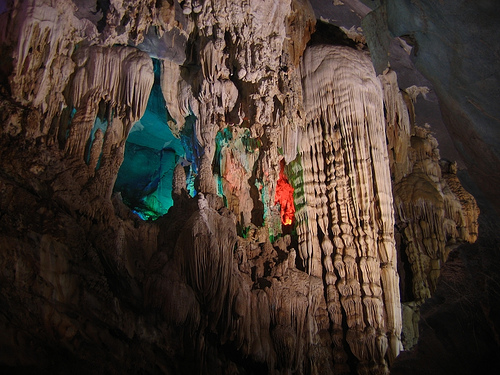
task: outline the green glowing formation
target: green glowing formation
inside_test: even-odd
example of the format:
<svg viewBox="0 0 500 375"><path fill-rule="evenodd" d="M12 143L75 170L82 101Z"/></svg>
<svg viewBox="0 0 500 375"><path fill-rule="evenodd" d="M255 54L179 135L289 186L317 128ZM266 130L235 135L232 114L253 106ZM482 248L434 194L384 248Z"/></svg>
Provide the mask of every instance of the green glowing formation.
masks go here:
<svg viewBox="0 0 500 375"><path fill-rule="evenodd" d="M123 201L137 214L144 220L153 220L165 214L173 204L172 193L172 181L174 169L177 163L182 163L188 170L187 188L190 194L194 196L194 179L196 172L194 162L195 156L192 150L193 128L195 117L188 118L185 129L180 139L173 136L166 121L171 119L168 113L159 82L160 66L157 60L153 60L155 71L155 82L152 89L145 114L132 128L126 144L124 160L118 174L114 190L121 193Z"/></svg>
<svg viewBox="0 0 500 375"><path fill-rule="evenodd" d="M195 127L197 119L193 114L187 117L179 138L173 135L168 125L168 121L174 121L170 116L160 87L160 62L154 59L155 80L148 102L147 108L142 118L134 124L127 139L123 161L113 190L121 194L123 202L143 220L155 220L168 212L173 205L172 190L172 182L174 170L177 164L183 165L186 172L186 185L189 196L196 196L195 181L198 172L197 163L203 153L196 140ZM217 185L217 192L227 204L224 188L223 166L221 166L224 150L232 147L242 155L241 163L248 172L252 168L262 143L260 139L252 138L250 130L242 128L236 130L226 127L218 132L215 138L216 149L213 161L213 170ZM271 212L271 207L263 204L261 218L256 225L268 225L271 237L282 233L280 218ZM300 194L303 188L296 180L301 178L300 161L287 166L286 172L291 179L290 183L296 188L295 195ZM275 201L267 196L271 193L260 178L256 178L252 183L258 192L260 202ZM89 141L90 146L98 128L105 134L107 128L107 120L97 117Z"/></svg>

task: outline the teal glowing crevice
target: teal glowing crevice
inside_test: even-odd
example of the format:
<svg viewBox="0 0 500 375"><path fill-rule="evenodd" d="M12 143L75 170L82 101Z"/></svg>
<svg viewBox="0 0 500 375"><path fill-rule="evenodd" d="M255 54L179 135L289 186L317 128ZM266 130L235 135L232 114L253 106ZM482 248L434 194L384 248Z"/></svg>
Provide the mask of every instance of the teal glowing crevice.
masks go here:
<svg viewBox="0 0 500 375"><path fill-rule="evenodd" d="M115 186L115 191L120 191L124 202L132 209L141 213L141 217L149 219L154 219L166 213L173 204L172 193L172 186L173 170L176 164L177 154L171 149L158 150L128 142L125 148L125 157L119 172Z"/></svg>
<svg viewBox="0 0 500 375"><path fill-rule="evenodd" d="M233 139L231 129L227 127L219 132L218 131L215 138L216 148L214 158L214 162L213 169L214 173L220 175L221 173L221 166L220 164L222 157L221 153L223 149L228 146L230 141Z"/></svg>
<svg viewBox="0 0 500 375"><path fill-rule="evenodd" d="M269 201L269 192L267 187L262 181L258 179L255 183L261 194L261 201L264 202L264 212L263 217L264 222L267 222L266 221L270 215L270 207L266 204L265 203Z"/></svg>
<svg viewBox="0 0 500 375"><path fill-rule="evenodd" d="M185 124L180 135L180 140L185 152L184 161L184 167L190 166L187 172L186 185L188 193L193 198L197 193L195 187L195 181L198 174L198 162L201 158L201 147L196 148L197 142L195 132L195 124L197 120L196 116L192 115L185 118Z"/></svg>
<svg viewBox="0 0 500 375"><path fill-rule="evenodd" d="M187 169L187 189L192 196L196 194L194 187L194 178L197 174L196 157L193 147L195 117L187 119L185 128L179 139L173 135L168 125L168 121L173 121L169 115L160 85L160 61L153 59L155 79L144 115L132 128L127 140L125 148L124 159L118 174L114 190L121 193L123 201L140 217L145 220L151 219L153 220L165 214L173 204L172 193L172 183L175 166L179 163Z"/></svg>
<svg viewBox="0 0 500 375"><path fill-rule="evenodd" d="M251 137L251 133L249 129L246 129L241 139L242 144L245 146L247 152L249 153L253 153L261 147L262 147L262 141L258 138L253 138Z"/></svg>

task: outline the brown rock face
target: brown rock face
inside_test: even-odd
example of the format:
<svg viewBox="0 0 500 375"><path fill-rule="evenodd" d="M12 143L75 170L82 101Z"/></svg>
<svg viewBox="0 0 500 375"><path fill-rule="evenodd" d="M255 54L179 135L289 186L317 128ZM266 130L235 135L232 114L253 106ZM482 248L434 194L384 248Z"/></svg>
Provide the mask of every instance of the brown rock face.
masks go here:
<svg viewBox="0 0 500 375"><path fill-rule="evenodd" d="M418 313L426 314L424 300L439 292L439 274L454 271L442 266L458 244L477 240L478 209L474 199L460 184L454 163L440 161L437 143L427 128L416 126L413 104L399 89L395 72L388 70L377 77L360 33L350 30L356 47L308 44L316 22L310 3L302 0L276 1L38 1L12 3L0 17L0 120L0 370L8 373L293 374L386 374L400 352L416 344ZM156 221L141 219L114 185L132 135L146 125L149 115L184 146L184 155L175 154L163 174L171 173L173 207ZM153 175L150 181L141 181L144 190L156 190L162 175ZM136 146L131 153L145 165L151 161ZM172 152L170 142L162 143L161 152Z"/></svg>

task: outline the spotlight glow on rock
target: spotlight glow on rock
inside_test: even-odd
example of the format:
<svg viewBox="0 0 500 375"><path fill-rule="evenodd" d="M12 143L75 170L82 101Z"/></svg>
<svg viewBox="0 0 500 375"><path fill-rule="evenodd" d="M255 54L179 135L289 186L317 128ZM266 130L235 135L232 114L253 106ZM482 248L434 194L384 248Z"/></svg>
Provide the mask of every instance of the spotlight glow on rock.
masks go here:
<svg viewBox="0 0 500 375"><path fill-rule="evenodd" d="M293 198L294 189L289 182L284 172L284 159L281 162L281 168L279 178L277 182L275 198L275 204L280 204L280 208L281 220L283 225L288 226L292 224L294 220L295 208Z"/></svg>

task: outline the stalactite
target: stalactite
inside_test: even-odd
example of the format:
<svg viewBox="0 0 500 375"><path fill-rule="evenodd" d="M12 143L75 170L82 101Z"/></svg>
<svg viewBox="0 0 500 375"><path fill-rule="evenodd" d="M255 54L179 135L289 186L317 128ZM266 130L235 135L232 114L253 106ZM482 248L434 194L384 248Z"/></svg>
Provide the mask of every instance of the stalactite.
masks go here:
<svg viewBox="0 0 500 375"><path fill-rule="evenodd" d="M99 96L98 92L96 90L92 90L86 94L84 98L81 99L82 103L77 109L71 121L72 126L71 126L65 145L65 150L68 157L77 159L83 161L85 153L85 148L87 141L89 138L98 112Z"/></svg>
<svg viewBox="0 0 500 375"><path fill-rule="evenodd" d="M449 252L461 242L476 240L478 211L474 199L460 186L454 164L439 160L438 144L426 127L417 127L412 101L426 89L412 87L402 93L390 68L377 78L366 53L344 47L312 46L303 54L316 22L309 1L150 0L70 1L35 0L8 2L12 9L0 16L1 71L9 70L10 77L1 77L2 145L0 239L6 251L0 255L3 285L9 303L25 314L32 331L17 329L3 338L46 343L46 348L62 348L79 362L98 363L91 355L109 350L116 360L102 371L234 373L267 371L272 374L385 374L400 349L401 313L394 233L395 220L412 272L413 294L402 307L413 332L420 303L431 295ZM173 208L155 222L140 220L112 190L131 127L145 112L155 75L150 56L157 58L169 129L191 147L188 163L199 166L196 197L188 196L184 158L176 162L172 186ZM148 42L164 43L169 35L180 56L165 56L143 41L145 33ZM0 314L1 328L14 314L7 310ZM41 295L44 306L40 315L25 306L37 306ZM356 30L343 30L359 43L364 42ZM10 87L13 98L2 99Z"/></svg>
<svg viewBox="0 0 500 375"><path fill-rule="evenodd" d="M321 232L323 239L321 245L312 243L313 253L318 252L326 270L327 303L333 326L334 353L338 372L347 372L346 355L343 349L342 338L346 340L351 351L359 359L358 371L365 374L374 371L372 360L376 360L377 371L387 371L387 361L393 360L400 350L401 321L398 280L394 245L392 195L385 136L381 86L374 74L370 61L360 52L343 47L318 46L307 49L301 67L303 81L307 128L301 143L301 154L304 170L305 199L310 209L306 212L311 234ZM342 332L342 314L337 308L339 300L346 317L347 331L344 336ZM298 239L301 246L311 246L310 240ZM329 212L324 210L325 205L329 207Z"/></svg>
<svg viewBox="0 0 500 375"><path fill-rule="evenodd" d="M195 96L199 104L199 120L196 125L196 135L205 152L200 161L199 185L202 190L216 191L211 168L215 151L213 147L215 134L228 126L249 128L252 139L268 138L266 146L269 151L260 160L256 169L251 166L250 171L255 170L255 176L267 189L260 194L265 213L273 211L276 180L279 173L279 166L276 162L279 147L284 154L286 163L295 158L298 127L304 122L301 118L300 79L296 66L315 22L310 4L301 1L269 3L243 2L239 3L210 1L204 1L195 18L201 40L200 55L199 87Z"/></svg>
<svg viewBox="0 0 500 375"><path fill-rule="evenodd" d="M386 110L386 128L388 143L390 165L390 169L393 176L394 183L398 183L401 179L411 172L410 138L411 128L409 110L401 92L398 86L397 76L394 71L390 70L379 76L382 85L384 96L384 106Z"/></svg>
<svg viewBox="0 0 500 375"><path fill-rule="evenodd" d="M68 157L83 161L88 140L97 115L98 107L100 100L106 107L106 113L108 126L102 142L102 151L96 147L101 143L93 143L92 151L97 157L101 155L100 165L90 186L101 196L110 197L119 168L123 160L124 145L133 123L140 119L144 113L154 79L152 61L146 54L136 49L128 47L100 47L94 46L78 49L74 56L77 66L73 80L69 106L76 108L76 112L71 121L69 132L65 147ZM91 164L89 169L91 176L95 174L95 166Z"/></svg>
<svg viewBox="0 0 500 375"><path fill-rule="evenodd" d="M215 153L215 137L217 132L225 127L224 115L226 111L231 111L235 105L238 97L238 92L235 86L228 78L228 74L227 69L224 65L224 55L223 50L225 46L225 41L220 36L216 43L208 42L201 51L201 61L203 81L201 87L201 91L199 95L199 104L200 118L196 125L197 127L196 134L198 142L205 150L200 162L199 183L199 187L201 191L212 193L216 193L216 186L213 175L211 166Z"/></svg>
<svg viewBox="0 0 500 375"><path fill-rule="evenodd" d="M301 160L303 172L303 186L305 203L305 211L302 215L298 215L298 225L302 227L301 232L305 237L299 238L300 247L299 250L303 257L303 260L309 273L315 276L321 276L322 272L320 246L317 234L318 230L315 220L316 216L316 199L314 189L315 182L313 172L314 153L311 146L307 141L310 134L304 133L301 136Z"/></svg>
<svg viewBox="0 0 500 375"><path fill-rule="evenodd" d="M144 114L154 79L152 61L145 53L134 48L126 47L95 47L80 48L76 51L74 56L77 66L72 85L70 105L76 108L81 107L81 101L89 92L96 91L101 98L112 105L116 117L126 118L130 126Z"/></svg>
<svg viewBox="0 0 500 375"><path fill-rule="evenodd" d="M155 5L155 0L139 0L141 1L127 0L114 1L110 0L109 6L106 10L106 24L99 37L101 43L107 45L119 44L124 45L131 44L136 45L141 43L144 39L144 34L147 30L151 22L154 15Z"/></svg>
<svg viewBox="0 0 500 375"><path fill-rule="evenodd" d="M12 95L22 103L29 103L42 111L47 117L45 123L41 124L38 135L46 136L52 119L66 104L62 93L74 68L74 63L70 57L75 44L80 40L82 31L90 26L84 21L78 20L74 15L75 6L73 2L64 0L53 4L49 1L39 0L28 2L18 2L6 21L2 26L2 41L8 43L17 43L13 56L14 60L14 69L11 83Z"/></svg>
<svg viewBox="0 0 500 375"><path fill-rule="evenodd" d="M99 167L90 183L90 190L97 193L98 195L110 199L119 168L123 161L125 144L125 139L123 139L124 128L127 127L126 122L121 120L120 118L108 118L109 124L104 137L100 162Z"/></svg>
<svg viewBox="0 0 500 375"><path fill-rule="evenodd" d="M95 137L92 143L89 155L89 163L88 163L90 172L91 171L95 171L96 167L97 167L102 148L103 142L103 134L101 130L102 129L98 129L95 134Z"/></svg>
<svg viewBox="0 0 500 375"><path fill-rule="evenodd" d="M162 91L169 114L172 118L168 123L173 135L178 137L185 124L185 118L192 114L199 116L196 102L193 96L191 87L181 76L181 67L174 62L167 60L162 60L162 73L160 79Z"/></svg>

